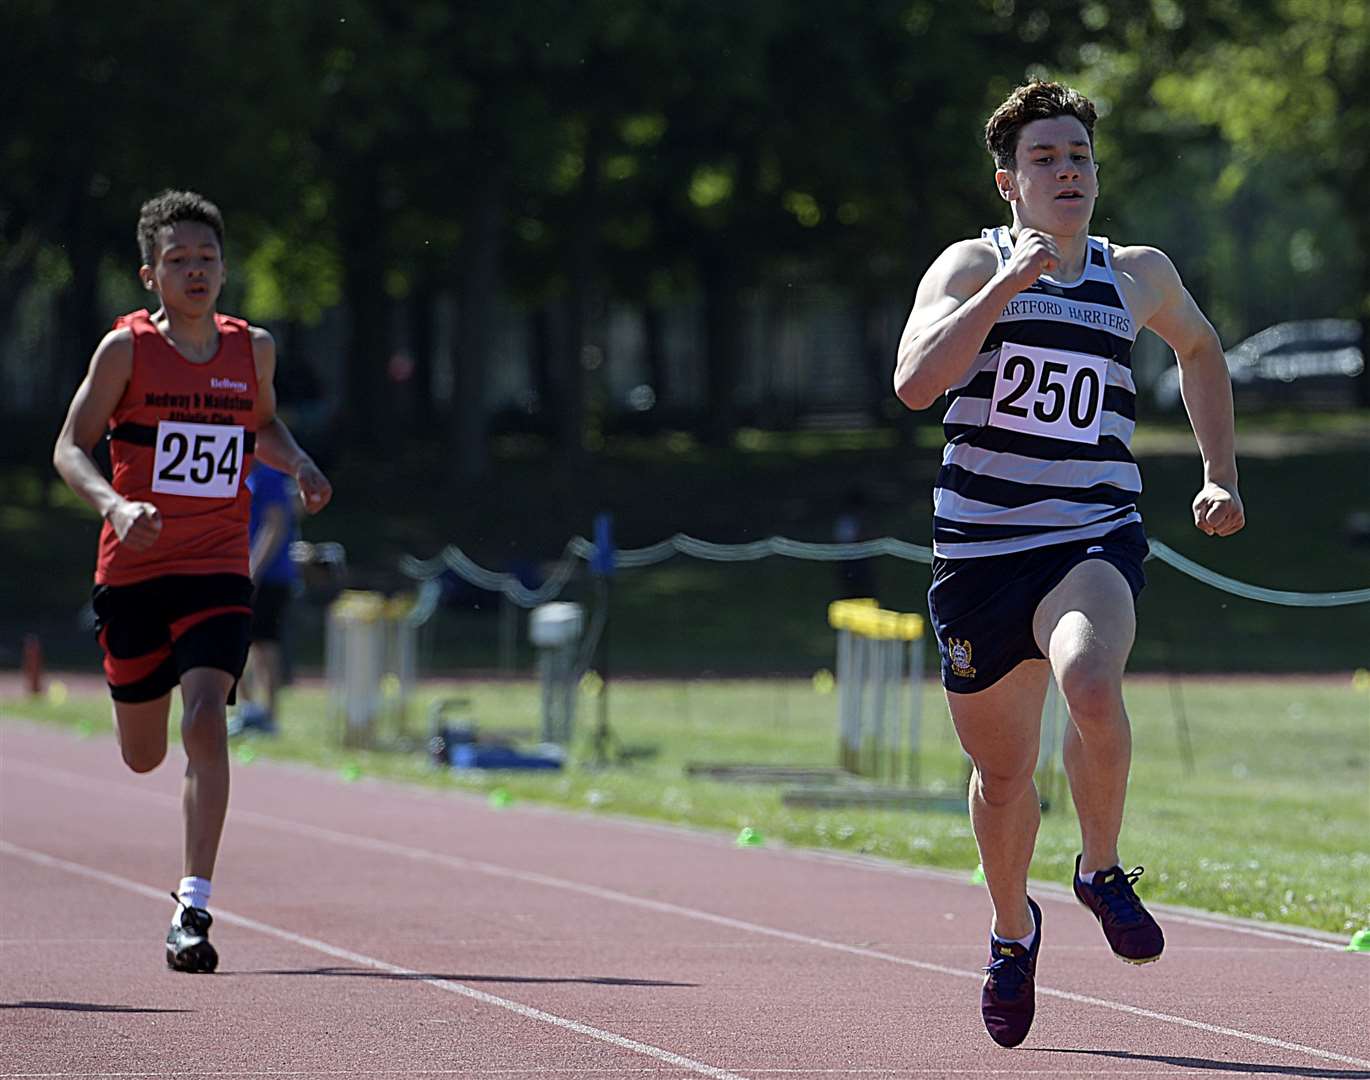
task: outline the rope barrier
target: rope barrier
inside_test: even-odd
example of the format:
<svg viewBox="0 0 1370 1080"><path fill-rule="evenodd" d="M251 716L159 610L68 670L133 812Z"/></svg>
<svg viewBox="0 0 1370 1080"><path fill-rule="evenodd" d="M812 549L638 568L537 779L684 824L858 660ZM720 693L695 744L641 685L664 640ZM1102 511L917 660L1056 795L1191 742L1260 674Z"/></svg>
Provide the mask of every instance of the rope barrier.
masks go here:
<svg viewBox="0 0 1370 1080"><path fill-rule="evenodd" d="M679 555L720 562L753 561L772 556L831 562L870 558L885 555L908 561L931 564L932 548L888 537L855 543L810 543L777 536L747 543L721 545L679 533L646 547L620 550L615 554L618 568L637 569L658 564ZM568 583L580 561L590 562L596 551L594 543L578 535L569 540L548 578L538 589L529 589L514 575L483 568L453 544L446 547L440 555L425 561L406 555L400 561L400 571L415 581L431 582L448 569L485 591L500 592L521 607L531 608L556 598ZM1163 542L1151 539L1150 555L1200 582L1230 594L1270 604L1293 607L1329 607L1370 603L1370 589L1309 593L1264 588L1221 575L1176 552ZM429 589L423 609L427 616L436 608L435 594Z"/></svg>
<svg viewBox="0 0 1370 1080"><path fill-rule="evenodd" d="M1241 582L1217 573L1176 552L1162 542L1153 539L1149 541L1152 555L1183 573L1203 583L1234 595L1271 604L1294 607L1326 607L1343 606L1370 602L1370 588L1357 590L1316 593L1305 593L1270 589Z"/></svg>

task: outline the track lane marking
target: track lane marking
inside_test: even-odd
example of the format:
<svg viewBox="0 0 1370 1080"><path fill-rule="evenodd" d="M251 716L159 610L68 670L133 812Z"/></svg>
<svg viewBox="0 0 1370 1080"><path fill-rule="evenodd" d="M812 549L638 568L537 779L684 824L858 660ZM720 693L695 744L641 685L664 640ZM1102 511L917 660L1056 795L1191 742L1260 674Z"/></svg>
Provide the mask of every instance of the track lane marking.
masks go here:
<svg viewBox="0 0 1370 1080"><path fill-rule="evenodd" d="M407 978L455 994L647 1056L689 1072L719 1080L746 1080L741 1075L697 1061L670 1051L482 991L452 980L425 977L419 972L217 908L213 916L218 921L240 927L358 965ZM49 868L80 876L154 900L165 900L166 891L87 866L0 840L0 852Z"/></svg>
<svg viewBox="0 0 1370 1080"><path fill-rule="evenodd" d="M552 888L799 944L963 979L983 980L983 972L966 970L794 932L557 877L351 834L246 810L234 810L234 820L251 822L273 830L402 858ZM1370 1060L1105 999L1039 985L1037 993L1080 1004L1084 1004L1326 1060L1370 1069ZM20 771L65 786L75 786L86 792L100 786L127 796L180 805L174 797L121 784L93 781L75 774L22 761ZM0 850L14 847L0 840Z"/></svg>
<svg viewBox="0 0 1370 1080"><path fill-rule="evenodd" d="M113 1072L0 1072L3 1080L55 1080L107 1078L111 1080L155 1080L163 1078L298 1077L429 1076L493 1076L566 1075L570 1076L627 1075L672 1076L684 1071L657 1067L620 1068L568 1067L526 1069L473 1067L469 1068L437 1070L412 1069L284 1070L255 1071L233 1070L207 1072L203 1069L192 1070ZM769 1068L749 1071L756 1075L801 1076L930 1076L935 1078L1001 1076L1016 1078L1038 1076L1058 1080L1064 1075L1060 1069L1003 1069L914 1067L910 1068L806 1069ZM1138 1076L1147 1077L1212 1076L1212 1068L1176 1068L1172 1069L1108 1069L1070 1070L1069 1079L1086 1076ZM1249 1070L1223 1066L1222 1073L1234 1076L1269 1075L1269 1068L1256 1065Z"/></svg>
<svg viewBox="0 0 1370 1080"><path fill-rule="evenodd" d="M1345 937L1310 928L1279 928L1261 925L1253 920L1158 902L1151 909L1165 914L1167 921L1342 953L1346 951ZM902 876L966 886L966 874L942 868L895 864L881 858L852 852L791 847L775 845L752 852L756 857L773 857L832 864L879 874ZM514 812L521 814L543 815L588 825L609 826L635 832L659 833L716 847L720 841L720 832L701 827L647 820L549 805L520 804ZM422 802L451 798L473 806L482 798L467 791L418 788L400 781L372 778L368 781L394 796ZM1079 904L1070 888L1051 881L1032 881L1033 893L1068 906ZM329 778L318 767L289 761L269 761L265 767L327 783ZM16 720L33 734L52 736L53 728L30 718L0 716L0 720ZM77 780L80 775L21 760L33 775L45 774ZM131 786L109 783L107 789L127 794L139 790Z"/></svg>
<svg viewBox="0 0 1370 1080"><path fill-rule="evenodd" d="M363 1069L335 1070L283 1070L261 1071L230 1070L210 1072L200 1069L192 1071L80 1072L0 1072L2 1080L93 1080L97 1078L115 1080L157 1080L161 1078L192 1077L199 1078L274 1077L455 1076L529 1076L562 1075L575 1076L624 1075L675 1076L684 1070L648 1067L611 1069L570 1067L525 1069L509 1068L498 1069L475 1067L443 1070L406 1069L400 1070ZM1058 1080L1064 1075L1060 1069L975 1069L916 1067L912 1068L824 1069L791 1069L773 1068L748 1071L756 1075L801 1076L929 1076L935 1078L1001 1076L1016 1078L1038 1076ZM1118 1077L1123 1076L1161 1077L1212 1076L1212 1068L1070 1070L1068 1080L1088 1076ZM1222 1073L1233 1076L1269 1076L1269 1067L1254 1065L1250 1070L1223 1066Z"/></svg>

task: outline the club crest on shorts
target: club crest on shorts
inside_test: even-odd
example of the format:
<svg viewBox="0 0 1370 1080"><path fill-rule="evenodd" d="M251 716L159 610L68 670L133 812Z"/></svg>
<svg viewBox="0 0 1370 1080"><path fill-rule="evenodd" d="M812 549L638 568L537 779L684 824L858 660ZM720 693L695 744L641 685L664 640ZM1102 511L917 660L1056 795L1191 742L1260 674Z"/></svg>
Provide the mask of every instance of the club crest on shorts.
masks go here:
<svg viewBox="0 0 1370 1080"><path fill-rule="evenodd" d="M975 677L976 671L972 664L972 645L969 639L962 639L948 638L947 643L952 672L955 677L969 679Z"/></svg>

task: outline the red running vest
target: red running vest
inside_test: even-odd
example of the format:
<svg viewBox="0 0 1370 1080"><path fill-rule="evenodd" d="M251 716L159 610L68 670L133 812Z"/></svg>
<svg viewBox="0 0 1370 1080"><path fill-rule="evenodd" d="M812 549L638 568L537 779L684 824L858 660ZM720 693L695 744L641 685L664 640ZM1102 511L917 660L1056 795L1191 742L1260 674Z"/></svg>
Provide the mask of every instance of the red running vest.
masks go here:
<svg viewBox="0 0 1370 1080"><path fill-rule="evenodd" d="M98 584L125 585L169 574L248 573L250 494L245 483L255 448L255 411L258 387L249 326L244 320L216 313L219 345L214 357L202 364L188 361L165 339L144 309L119 317L113 328L129 327L134 337L131 379L109 422L112 486L123 498L155 504L162 514L162 532L148 551L136 552L119 543L108 520L101 531L95 580Z"/></svg>

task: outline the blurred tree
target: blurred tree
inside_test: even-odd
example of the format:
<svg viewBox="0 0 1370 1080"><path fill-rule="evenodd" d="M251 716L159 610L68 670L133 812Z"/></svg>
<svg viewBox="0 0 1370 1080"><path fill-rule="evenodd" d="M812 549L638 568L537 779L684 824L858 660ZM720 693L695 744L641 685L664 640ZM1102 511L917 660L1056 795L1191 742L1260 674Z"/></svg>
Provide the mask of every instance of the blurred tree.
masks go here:
<svg viewBox="0 0 1370 1080"><path fill-rule="evenodd" d="M1166 7L1171 25L1184 39L1170 63L1151 66L1143 80L1155 102L1173 119L1193 121L1219 133L1233 151L1215 185L1233 207L1234 225L1245 234L1253 231L1259 220L1251 198L1252 178L1282 180L1295 211L1290 231L1300 229L1303 238L1290 237L1281 261L1297 270L1313 240L1306 230L1318 208L1318 191L1331 192L1340 206L1334 220L1350 233L1356 283L1343 311L1320 311L1360 318L1363 345L1370 353L1370 217L1365 208L1365 192L1370 186L1370 3L1365 0L1269 0L1259 4L1211 3L1196 21L1187 7ZM1362 403L1370 407L1370 366L1360 380ZM1326 248L1342 246L1328 240L1321 245Z"/></svg>
<svg viewBox="0 0 1370 1080"><path fill-rule="evenodd" d="M98 298L102 269L107 265L132 278L137 265L135 226L139 204L164 187L194 187L222 204L229 218L229 255L241 250L232 212L239 205L260 207L265 216L273 213L270 195L258 178L288 172L281 163L290 157L298 72L294 60L298 22L286 8L262 5L245 39L241 13L174 0L158 6L154 22L112 7L93 7L74 19L64 6L48 0L15 0L0 6L0 39L6 43L6 63L0 73L0 100L6 120L0 139L0 332L8 332L16 306L36 289L53 300L54 361L36 417L42 437L21 440L37 460L46 461L49 436L108 322ZM225 47L241 40L244 49Z"/></svg>
<svg viewBox="0 0 1370 1080"><path fill-rule="evenodd" d="M45 399L53 411L66 399L104 325L102 273L130 277L137 204L163 186L199 187L222 204L229 219L229 304L253 318L310 322L339 305L349 337L338 366L349 439L362 443L417 436L445 442L441 474L469 479L485 472L487 404L500 306L511 297L530 311L538 419L573 469L599 422L587 404L604 380L586 371L605 355L608 305L617 300L640 309L658 413L672 410L664 312L698 306L702 349L684 360L700 371L705 407L688 421L715 443L731 438L751 304L797 284L819 285L851 299L867 354L862 391L872 409L889 402L888 376L899 328L887 312L907 308L917 277L944 245L1003 219L979 133L989 109L1028 74L1061 74L1084 85L1104 110L1098 150L1104 165L1100 229L1178 249L1189 282L1230 330L1337 299L1336 280L1354 271L1360 284L1346 307L1370 321L1370 218L1355 201L1370 179L1370 0L1210 0L1202 5L1114 0L874 0L848 11L819 0L737 5L709 0L539 0L505 5L347 0L325 7L248 2L226 10L170 0L152 10L89 9L76 21L54 0L15 0L0 6L0 33L11 59L0 76L0 333L12 328L27 299L55 297L56 362ZM451 357L436 356L435 313L446 295L457 300ZM451 406L434 403L435 366L451 360ZM1339 217L1359 242L1324 240ZM391 362L405 338L416 366ZM59 92L33 72L65 72Z"/></svg>

